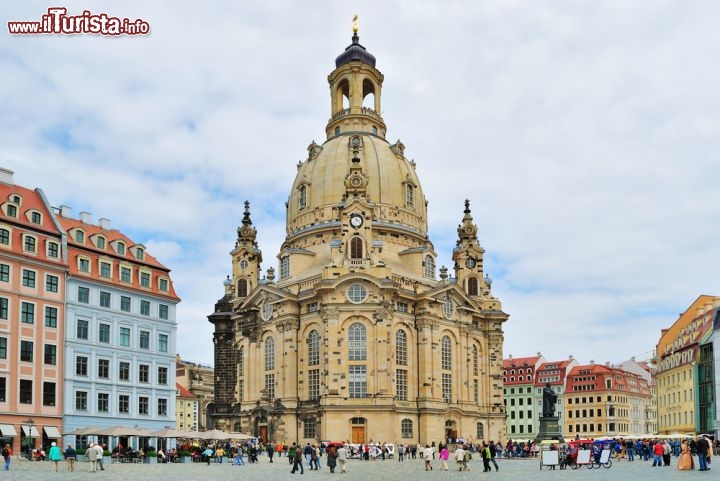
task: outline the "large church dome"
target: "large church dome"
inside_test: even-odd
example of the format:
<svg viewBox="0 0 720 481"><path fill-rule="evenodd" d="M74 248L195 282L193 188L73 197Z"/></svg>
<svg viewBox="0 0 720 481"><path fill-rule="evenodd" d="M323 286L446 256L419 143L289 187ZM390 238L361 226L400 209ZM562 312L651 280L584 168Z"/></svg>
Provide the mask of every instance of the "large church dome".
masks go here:
<svg viewBox="0 0 720 481"><path fill-rule="evenodd" d="M386 125L380 114L383 75L375 66L375 57L359 44L359 39L356 32L351 45L336 59L336 68L328 77L331 105L331 115L326 128L327 140L321 145L313 142L309 145L307 158L298 164L298 172L289 194L287 206L287 237L280 254L280 285L284 279L318 276L329 267L353 270L380 267L387 267L408 276L427 280L434 276L435 254L427 235L427 215L426 202L415 169L415 163L404 156L405 147L399 140L391 144L386 139Z"/></svg>

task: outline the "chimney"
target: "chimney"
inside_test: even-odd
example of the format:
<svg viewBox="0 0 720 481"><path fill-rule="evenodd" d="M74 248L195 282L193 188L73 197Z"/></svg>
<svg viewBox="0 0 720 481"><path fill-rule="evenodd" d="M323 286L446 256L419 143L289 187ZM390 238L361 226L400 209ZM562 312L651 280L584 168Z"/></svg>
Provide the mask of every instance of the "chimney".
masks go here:
<svg viewBox="0 0 720 481"><path fill-rule="evenodd" d="M3 167L0 167L0 183L12 185L14 185L14 171L11 170Z"/></svg>
<svg viewBox="0 0 720 481"><path fill-rule="evenodd" d="M574 360L574 357L571 353L568 357L568 358L570 361Z"/></svg>
<svg viewBox="0 0 720 481"><path fill-rule="evenodd" d="M92 222L92 214L88 212L84 211L80 211L80 219L82 223L87 224L91 224Z"/></svg>
<svg viewBox="0 0 720 481"><path fill-rule="evenodd" d="M70 218L72 214L72 208L66 205L61 205L59 209L60 210L60 214L61 216L66 218Z"/></svg>
<svg viewBox="0 0 720 481"><path fill-rule="evenodd" d="M99 225L102 229L107 230L111 229L110 228L111 223L110 219L104 218L100 218L99 221Z"/></svg>
<svg viewBox="0 0 720 481"><path fill-rule="evenodd" d="M509 360L512 360L513 358L512 354L509 355Z"/></svg>

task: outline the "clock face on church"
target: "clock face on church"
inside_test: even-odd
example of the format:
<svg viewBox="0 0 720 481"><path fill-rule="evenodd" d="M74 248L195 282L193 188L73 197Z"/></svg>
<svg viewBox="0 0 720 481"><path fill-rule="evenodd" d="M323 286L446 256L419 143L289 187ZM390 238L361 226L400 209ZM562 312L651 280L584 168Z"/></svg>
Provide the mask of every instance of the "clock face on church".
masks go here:
<svg viewBox="0 0 720 481"><path fill-rule="evenodd" d="M350 216L350 225L355 228L360 228L363 224L363 217L357 214L354 214Z"/></svg>

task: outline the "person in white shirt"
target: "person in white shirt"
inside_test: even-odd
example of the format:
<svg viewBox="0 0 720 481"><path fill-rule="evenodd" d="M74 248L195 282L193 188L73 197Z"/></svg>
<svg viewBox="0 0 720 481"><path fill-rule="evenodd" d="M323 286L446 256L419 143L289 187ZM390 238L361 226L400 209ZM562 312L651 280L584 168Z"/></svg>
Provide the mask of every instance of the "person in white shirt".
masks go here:
<svg viewBox="0 0 720 481"><path fill-rule="evenodd" d="M431 460L433 459L433 448L426 444L424 449L423 452L423 458L425 462L425 470L432 470L433 468L431 464Z"/></svg>
<svg viewBox="0 0 720 481"><path fill-rule="evenodd" d="M463 470L464 464L464 462L463 464L465 452L461 445L459 443L454 453L454 458L459 469L457 470L461 471Z"/></svg>
<svg viewBox="0 0 720 481"><path fill-rule="evenodd" d="M341 470L342 473L346 472L346 465L347 459L348 453L347 455L347 450L344 445L343 445L338 448L336 452L337 456L337 462L339 463Z"/></svg>

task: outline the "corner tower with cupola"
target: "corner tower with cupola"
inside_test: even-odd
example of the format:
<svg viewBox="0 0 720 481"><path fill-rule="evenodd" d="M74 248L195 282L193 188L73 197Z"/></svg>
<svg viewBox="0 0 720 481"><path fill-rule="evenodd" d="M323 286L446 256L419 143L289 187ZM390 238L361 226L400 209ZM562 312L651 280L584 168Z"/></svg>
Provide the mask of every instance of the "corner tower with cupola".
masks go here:
<svg viewBox="0 0 720 481"><path fill-rule="evenodd" d="M261 258L253 228L251 239L242 233L232 254L233 276L227 280L225 294L208 319L215 325L216 395L211 417L215 427L252 434L265 440L309 442L328 439L358 442L380 441L410 443L438 441L443 438L500 439L505 433L502 381L502 323L508 318L491 292L489 277L483 277L482 250L467 202L457 247L454 252L455 278L443 268L437 274L435 249L428 235L427 204L413 161L406 158L404 143L386 141L386 124L380 113L383 74L376 68L376 58L361 45L356 28L350 45L336 58L335 68L328 77L331 109L324 143L310 142L306 159L297 164L297 174L287 201L286 236L278 254L278 272L270 268L263 277L260 270ZM249 227L248 207L240 232ZM246 292L238 287L245 280Z"/></svg>

